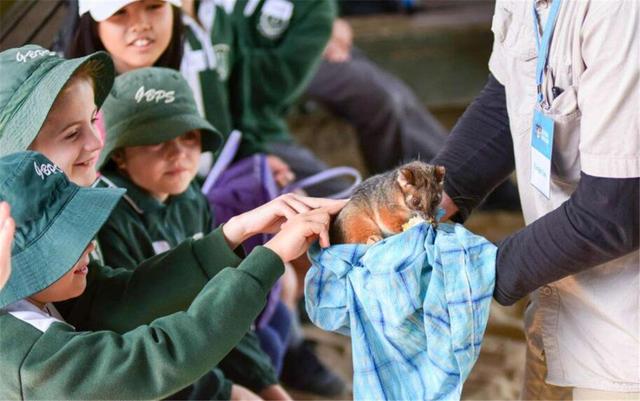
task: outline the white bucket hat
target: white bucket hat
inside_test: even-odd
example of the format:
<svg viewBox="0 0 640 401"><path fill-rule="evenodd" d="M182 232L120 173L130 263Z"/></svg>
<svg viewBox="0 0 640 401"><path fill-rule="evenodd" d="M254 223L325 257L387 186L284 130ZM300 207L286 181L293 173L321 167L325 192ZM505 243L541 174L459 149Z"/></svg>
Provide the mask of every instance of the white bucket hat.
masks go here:
<svg viewBox="0 0 640 401"><path fill-rule="evenodd" d="M90 12L92 18L96 21L103 21L107 19L123 7L138 0L79 0L79 15L81 16L87 12ZM182 0L164 0L178 7L181 7Z"/></svg>

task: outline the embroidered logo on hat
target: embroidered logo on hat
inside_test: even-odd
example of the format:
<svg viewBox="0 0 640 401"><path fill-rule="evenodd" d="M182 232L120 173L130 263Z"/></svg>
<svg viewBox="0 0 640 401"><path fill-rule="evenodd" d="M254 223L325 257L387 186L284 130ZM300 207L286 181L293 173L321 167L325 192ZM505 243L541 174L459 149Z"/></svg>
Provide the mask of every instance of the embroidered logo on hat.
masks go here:
<svg viewBox="0 0 640 401"><path fill-rule="evenodd" d="M37 49L35 50L29 50L24 53L18 51L16 54L16 61L23 63L45 56L56 56L56 53L45 49Z"/></svg>
<svg viewBox="0 0 640 401"><path fill-rule="evenodd" d="M141 86L137 91L135 95L135 99L138 104L143 100L147 102L153 102L157 103L164 100L164 103L171 103L175 101L175 91L167 91L160 89L155 89L151 88L145 91L144 86Z"/></svg>
<svg viewBox="0 0 640 401"><path fill-rule="evenodd" d="M37 175L43 180L47 177L54 174L62 173L62 170L56 165L49 163L43 163L39 165L34 160L34 169Z"/></svg>

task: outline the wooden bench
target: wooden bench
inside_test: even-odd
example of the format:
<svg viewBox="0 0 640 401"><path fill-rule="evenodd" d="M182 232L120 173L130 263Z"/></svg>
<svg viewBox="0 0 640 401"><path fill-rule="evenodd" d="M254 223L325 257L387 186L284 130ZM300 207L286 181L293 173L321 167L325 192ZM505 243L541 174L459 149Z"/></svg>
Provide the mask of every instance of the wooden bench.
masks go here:
<svg viewBox="0 0 640 401"><path fill-rule="evenodd" d="M30 43L38 44L48 48L52 45L66 14L66 3L61 0L26 0L8 1L4 0L0 9L0 51Z"/></svg>

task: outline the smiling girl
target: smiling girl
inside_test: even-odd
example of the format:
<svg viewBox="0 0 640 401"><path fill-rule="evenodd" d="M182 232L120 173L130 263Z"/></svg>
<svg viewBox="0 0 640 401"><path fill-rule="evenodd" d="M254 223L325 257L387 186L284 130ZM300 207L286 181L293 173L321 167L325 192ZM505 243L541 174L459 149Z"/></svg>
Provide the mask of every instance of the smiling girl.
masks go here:
<svg viewBox="0 0 640 401"><path fill-rule="evenodd" d="M203 287L227 266L251 265L250 273L261 277L281 274L282 264L304 253L312 239L320 237L322 245L328 246L327 228L330 216L343 206L343 202L300 197L295 199L280 198L217 229L200 239L185 241L171 251L145 261L133 271L108 268L95 261L89 263L87 272L83 264L77 274L86 273L86 288L81 296L54 305L60 317L79 330L110 330L123 333L168 314L186 310ZM54 163L47 172L63 170L72 182L83 185L96 179L95 160L102 143L93 125L96 108L101 105L112 85L114 74L113 65L106 53L97 53L81 59L65 60L38 46L29 45L0 53L0 68L5 76L0 81L0 156L28 149L40 151ZM268 246L257 248L243 260L234 251L243 240L259 232L278 232ZM257 293L245 298L260 301L247 317L250 322L264 305L264 295ZM219 322L238 318L238 313L221 306ZM88 214L96 205L86 201L83 205ZM69 398L57 392L43 398ZM235 343L241 337L225 333L225 341L231 337ZM100 398L84 392L76 398ZM73 215L82 220L83 213L78 209ZM217 297L222 306L228 301ZM249 324L237 333L245 333ZM29 187L24 187L24 194L29 194ZM217 339L209 338L212 344L217 344ZM130 393L123 398L136 398ZM271 277L263 283L271 285ZM20 186L11 191L23 191ZM0 294L6 294L6 286ZM42 181L47 174L41 173Z"/></svg>

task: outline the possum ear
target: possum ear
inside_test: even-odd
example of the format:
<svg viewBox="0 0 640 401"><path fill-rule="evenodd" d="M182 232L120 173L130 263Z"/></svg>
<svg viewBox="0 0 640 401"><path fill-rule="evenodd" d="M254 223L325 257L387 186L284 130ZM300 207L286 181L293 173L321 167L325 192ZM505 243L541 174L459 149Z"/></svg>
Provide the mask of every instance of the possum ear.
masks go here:
<svg viewBox="0 0 640 401"><path fill-rule="evenodd" d="M398 173L397 180L398 183L402 189L404 189L411 186L414 186L415 182L415 178L413 173L410 169L406 168L401 168Z"/></svg>
<svg viewBox="0 0 640 401"><path fill-rule="evenodd" d="M435 166L435 177L438 182L439 183L443 183L445 172L446 171L444 166Z"/></svg>

